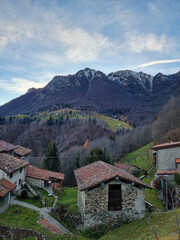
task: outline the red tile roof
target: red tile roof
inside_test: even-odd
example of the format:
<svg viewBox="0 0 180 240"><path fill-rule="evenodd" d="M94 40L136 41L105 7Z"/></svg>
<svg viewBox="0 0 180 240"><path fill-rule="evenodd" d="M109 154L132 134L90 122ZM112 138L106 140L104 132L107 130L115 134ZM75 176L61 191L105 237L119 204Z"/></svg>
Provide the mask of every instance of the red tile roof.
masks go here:
<svg viewBox="0 0 180 240"><path fill-rule="evenodd" d="M13 150L18 147L14 145L2 140L0 140L0 152L9 151Z"/></svg>
<svg viewBox="0 0 180 240"><path fill-rule="evenodd" d="M9 192L15 188L15 184L11 182L6 179L2 179L1 181L0 179L0 197L3 197Z"/></svg>
<svg viewBox="0 0 180 240"><path fill-rule="evenodd" d="M180 147L180 142L171 142L169 143L165 143L153 146L151 149L156 150L163 149L167 148Z"/></svg>
<svg viewBox="0 0 180 240"><path fill-rule="evenodd" d="M178 159L176 159L176 164L179 164L180 162L180 158Z"/></svg>
<svg viewBox="0 0 180 240"><path fill-rule="evenodd" d="M171 175L176 173L179 171L176 169L167 169L165 170L157 170L157 175Z"/></svg>
<svg viewBox="0 0 180 240"><path fill-rule="evenodd" d="M80 191L83 190L95 187L96 186L103 182L106 182L112 180L117 176L121 179L129 182L133 182L137 184L147 188L151 188L150 186L144 183L137 178L131 174L124 170L111 165L107 163L100 161L98 161L80 168L75 170L74 171L78 187Z"/></svg>
<svg viewBox="0 0 180 240"><path fill-rule="evenodd" d="M125 164L117 162L114 162L114 165L119 168L127 171L130 169L131 165L129 164Z"/></svg>
<svg viewBox="0 0 180 240"><path fill-rule="evenodd" d="M12 173L16 171L21 168L22 168L28 165L29 163L23 160L13 156L6 153L0 153L0 169L8 173Z"/></svg>
<svg viewBox="0 0 180 240"><path fill-rule="evenodd" d="M23 157L24 156L30 153L31 151L32 153L32 150L28 148L26 148L22 146L17 145L16 147L17 147L14 151L14 153L18 155Z"/></svg>
<svg viewBox="0 0 180 240"><path fill-rule="evenodd" d="M64 174L51 171L43 169L41 169L31 165L30 164L27 168L26 173L26 177L27 177L43 180L49 180L49 178L55 178L60 180L64 180L64 176L65 176Z"/></svg>

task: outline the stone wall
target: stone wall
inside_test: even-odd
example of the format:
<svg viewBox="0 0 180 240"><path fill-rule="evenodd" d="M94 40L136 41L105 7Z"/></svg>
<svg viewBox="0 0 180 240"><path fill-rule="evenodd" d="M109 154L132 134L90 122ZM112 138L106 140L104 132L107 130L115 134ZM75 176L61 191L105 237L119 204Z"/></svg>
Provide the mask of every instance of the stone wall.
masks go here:
<svg viewBox="0 0 180 240"><path fill-rule="evenodd" d="M85 194L85 208L81 207L82 202L82 198L79 202L79 208L81 212L83 223L84 221L84 228L90 227L94 225L106 223L113 221L114 223L122 220L123 221L127 222L135 220L141 218L145 216L145 199L144 188L141 189L120 181L120 180L116 181L112 181L107 183L103 186L98 186L92 189L87 191L83 191ZM108 211L108 199L109 185L111 184L121 184L122 200L122 211Z"/></svg>
<svg viewBox="0 0 180 240"><path fill-rule="evenodd" d="M33 178L26 177L26 182L30 184L31 185L38 186L36 187L44 188L44 180L41 180Z"/></svg>
<svg viewBox="0 0 180 240"><path fill-rule="evenodd" d="M158 170L163 169L171 169L176 168L175 160L178 158L179 158L180 154L180 147L176 147L172 148L162 149L158 150L157 155L157 168Z"/></svg>

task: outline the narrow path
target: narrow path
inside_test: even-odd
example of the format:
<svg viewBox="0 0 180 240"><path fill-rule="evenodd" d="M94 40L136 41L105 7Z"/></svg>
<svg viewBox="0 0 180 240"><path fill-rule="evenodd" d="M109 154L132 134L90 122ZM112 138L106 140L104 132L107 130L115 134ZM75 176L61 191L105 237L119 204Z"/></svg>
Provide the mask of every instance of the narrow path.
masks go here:
<svg viewBox="0 0 180 240"><path fill-rule="evenodd" d="M12 198L11 200L11 204L14 204L21 205L28 208L32 209L39 213L41 213L39 214L44 217L42 218L47 220L45 220L49 227L48 227L50 231L54 233L53 228L55 228L59 229L59 233L61 232L62 234L66 233L64 234L71 234L71 232L69 231L63 226L55 219L46 212L45 209L42 208L42 209L35 206L27 203L25 202L19 201ZM49 224L47 222L48 220Z"/></svg>

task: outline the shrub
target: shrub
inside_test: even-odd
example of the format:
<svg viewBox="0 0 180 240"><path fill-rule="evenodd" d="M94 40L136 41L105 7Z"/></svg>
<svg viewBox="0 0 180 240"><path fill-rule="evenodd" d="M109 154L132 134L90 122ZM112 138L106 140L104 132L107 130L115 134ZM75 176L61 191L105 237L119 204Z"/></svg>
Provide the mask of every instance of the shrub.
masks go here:
<svg viewBox="0 0 180 240"><path fill-rule="evenodd" d="M175 181L177 185L180 185L180 174L179 173L175 173L174 178Z"/></svg>
<svg viewBox="0 0 180 240"><path fill-rule="evenodd" d="M154 179L153 183L154 187L158 190L161 190L162 184L161 186L162 179L165 185L165 178L164 177L160 177L155 179Z"/></svg>
<svg viewBox="0 0 180 240"><path fill-rule="evenodd" d="M67 213L70 214L76 215L80 215L77 204L73 204L69 206L67 210Z"/></svg>
<svg viewBox="0 0 180 240"><path fill-rule="evenodd" d="M27 199L28 197L28 191L25 189L21 191L20 198L23 199Z"/></svg>

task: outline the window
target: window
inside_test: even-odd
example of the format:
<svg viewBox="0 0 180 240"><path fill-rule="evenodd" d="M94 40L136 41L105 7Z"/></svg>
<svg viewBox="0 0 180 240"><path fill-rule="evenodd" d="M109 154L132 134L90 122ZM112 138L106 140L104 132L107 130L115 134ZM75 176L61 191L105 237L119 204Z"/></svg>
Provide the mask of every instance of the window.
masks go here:
<svg viewBox="0 0 180 240"><path fill-rule="evenodd" d="M19 179L19 185L21 185L21 179Z"/></svg>
<svg viewBox="0 0 180 240"><path fill-rule="evenodd" d="M22 172L22 168L20 168L20 174Z"/></svg>
<svg viewBox="0 0 180 240"><path fill-rule="evenodd" d="M10 173L10 178L14 177L13 176L13 173Z"/></svg>
<svg viewBox="0 0 180 240"><path fill-rule="evenodd" d="M122 209L121 191L121 185L119 184L112 184L114 185L109 185L109 191L108 206L108 210L111 211L121 211Z"/></svg>

